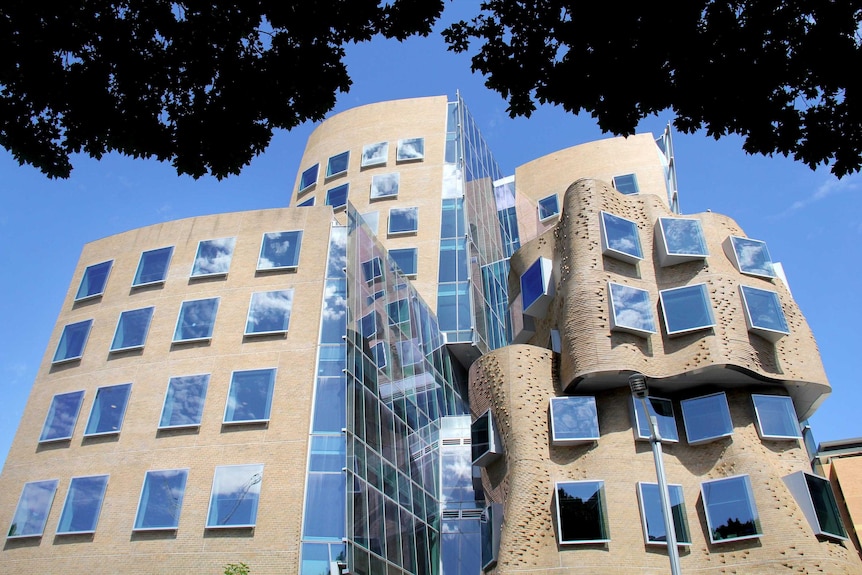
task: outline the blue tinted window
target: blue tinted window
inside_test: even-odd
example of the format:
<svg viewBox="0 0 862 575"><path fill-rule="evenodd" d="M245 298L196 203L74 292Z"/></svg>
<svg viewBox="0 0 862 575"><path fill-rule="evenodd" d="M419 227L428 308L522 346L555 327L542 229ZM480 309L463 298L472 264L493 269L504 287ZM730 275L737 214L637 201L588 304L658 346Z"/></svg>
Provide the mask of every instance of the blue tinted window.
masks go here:
<svg viewBox="0 0 862 575"><path fill-rule="evenodd" d="M297 207L307 207L314 206L315 204L315 198L316 197L312 196L306 200L300 203L299 203Z"/></svg>
<svg viewBox="0 0 862 575"><path fill-rule="evenodd" d="M801 432L792 399L788 396L751 394L756 415L758 431L762 438L773 439L790 439L795 440L801 437Z"/></svg>
<svg viewBox="0 0 862 575"><path fill-rule="evenodd" d="M654 483L638 482L638 494L641 507L641 514L646 544L655 544L666 545L667 537L664 520L664 516L658 484ZM691 545L691 538L687 519L682 486L671 484L668 488L675 537L677 544L686 545Z"/></svg>
<svg viewBox="0 0 862 575"><path fill-rule="evenodd" d="M273 390L275 381L276 369L264 369L240 371L233 372L224 417L224 423L243 423L268 421L270 417Z"/></svg>
<svg viewBox="0 0 862 575"><path fill-rule="evenodd" d="M206 526L208 528L252 527L255 525L263 470L264 466L260 463L251 465L237 465L216 467L210 500Z"/></svg>
<svg viewBox="0 0 862 575"><path fill-rule="evenodd" d="M410 138L406 139L402 139L397 142L396 160L401 161L420 160L424 158L424 138Z"/></svg>
<svg viewBox="0 0 862 575"><path fill-rule="evenodd" d="M670 218L659 218L661 236L660 240L663 241L665 252L671 256L689 256L706 257L708 252L700 221L696 219Z"/></svg>
<svg viewBox="0 0 862 575"><path fill-rule="evenodd" d="M558 532L558 543L562 545L606 542L610 540L603 481L586 481L557 482L555 486L556 494L555 498Z"/></svg>
<svg viewBox="0 0 862 575"><path fill-rule="evenodd" d="M662 441L669 442L677 442L679 439L672 402L666 399L651 396L646 398L647 408L651 417L655 415ZM645 413L643 402L638 399L632 398L635 430L637 439L651 439L651 424L649 418Z"/></svg>
<svg viewBox="0 0 862 575"><path fill-rule="evenodd" d="M638 194L639 192L639 187L637 181L636 175L632 173L613 177L613 182L614 188L618 190L619 192L627 195Z"/></svg>
<svg viewBox="0 0 862 575"><path fill-rule="evenodd" d="M200 241L192 271L191 277L202 277L216 275L224 275L228 273L235 244L236 238L223 238Z"/></svg>
<svg viewBox="0 0 862 575"><path fill-rule="evenodd" d="M776 276L774 269L772 260L765 242L747 238L731 236L730 239L737 267L741 273L770 278Z"/></svg>
<svg viewBox="0 0 862 575"><path fill-rule="evenodd" d="M783 477L784 481L816 535L845 541L848 537L847 531L842 520L838 505L829 480L823 477L803 471L799 471Z"/></svg>
<svg viewBox="0 0 862 575"><path fill-rule="evenodd" d="M54 395L42 431L39 441L44 442L66 440L71 438L75 427L84 395L84 390Z"/></svg>
<svg viewBox="0 0 862 575"><path fill-rule="evenodd" d="M84 435L87 436L119 433L121 428L131 387L130 383L98 388Z"/></svg>
<svg viewBox="0 0 862 575"><path fill-rule="evenodd" d="M82 355L89 335L93 320L87 320L71 324L65 326L53 358L52 363L59 363L79 359Z"/></svg>
<svg viewBox="0 0 862 575"><path fill-rule="evenodd" d="M44 528L56 491L58 480L31 481L25 484L19 499L18 504L7 534L7 538L30 537L39 537L43 534Z"/></svg>
<svg viewBox="0 0 862 575"><path fill-rule="evenodd" d="M326 205L331 205L335 210L346 206L349 188L349 184L346 183L327 190L326 195Z"/></svg>
<svg viewBox="0 0 862 575"><path fill-rule="evenodd" d="M725 394L723 392L680 401L687 439L689 444L701 443L729 436L733 433L733 426Z"/></svg>
<svg viewBox="0 0 862 575"><path fill-rule="evenodd" d="M768 339L774 341L789 333L788 325L782 309L779 297L776 292L745 286L740 286L748 327L752 331Z"/></svg>
<svg viewBox="0 0 862 575"><path fill-rule="evenodd" d="M298 267L302 237L302 230L265 233L262 239L261 249L257 269L259 270L282 269L292 269Z"/></svg>
<svg viewBox="0 0 862 575"><path fill-rule="evenodd" d="M145 476L134 525L134 530L153 530L174 529L178 527L179 517L182 506L188 473L188 469L174 469L170 470L148 471Z"/></svg>
<svg viewBox="0 0 862 575"><path fill-rule="evenodd" d="M258 292L253 294L249 308L245 332L245 335L282 333L288 330L293 301L294 291L293 289L265 292Z"/></svg>
<svg viewBox="0 0 862 575"><path fill-rule="evenodd" d="M88 266L85 270L74 301L83 300L99 296L104 292L113 261L112 260Z"/></svg>
<svg viewBox="0 0 862 575"><path fill-rule="evenodd" d="M377 368L381 369L386 367L387 363L386 346L385 342L377 342L372 349L372 354Z"/></svg>
<svg viewBox="0 0 862 575"><path fill-rule="evenodd" d="M140 286L164 282L166 278L174 248L172 246L142 252L139 263L133 282L132 286Z"/></svg>
<svg viewBox="0 0 862 575"><path fill-rule="evenodd" d="M183 302L179 313L173 341L177 342L203 340L211 338L219 302L219 298L203 299Z"/></svg>
<svg viewBox="0 0 862 575"><path fill-rule="evenodd" d="M317 179L318 175L319 164L315 164L303 171L301 176L299 188L299 192L301 192L316 184Z"/></svg>
<svg viewBox="0 0 862 575"><path fill-rule="evenodd" d="M747 474L723 479L703 482L701 488L704 509L707 517L710 539L711 543L721 543L736 540L757 537L761 535L759 518L755 505L749 478Z"/></svg>
<svg viewBox="0 0 862 575"><path fill-rule="evenodd" d="M366 282L371 282L382 277L382 265L380 257L375 257L362 263L363 276Z"/></svg>
<svg viewBox="0 0 862 575"><path fill-rule="evenodd" d="M169 381L159 425L160 428L184 427L192 427L200 425L210 374L173 377Z"/></svg>
<svg viewBox="0 0 862 575"><path fill-rule="evenodd" d="M135 310L129 310L121 313L110 349L110 351L117 351L140 348L144 346L154 309L153 307L148 307Z"/></svg>
<svg viewBox="0 0 862 575"><path fill-rule="evenodd" d="M332 156L328 159L326 175L327 178L344 173L348 170L349 160L349 151L346 151L339 154Z"/></svg>
<svg viewBox="0 0 862 575"><path fill-rule="evenodd" d="M91 533L95 531L109 475L100 475L98 476L75 477L71 479L70 486L65 501L57 530L57 534Z"/></svg>
<svg viewBox="0 0 862 575"><path fill-rule="evenodd" d="M538 201L538 212L540 221L545 221L559 214L560 211L558 198L556 194L553 194Z"/></svg>
<svg viewBox="0 0 862 575"><path fill-rule="evenodd" d="M370 200L392 197L396 197L399 191L400 179L399 173L388 173L373 176L371 184Z"/></svg>
<svg viewBox="0 0 862 575"><path fill-rule="evenodd" d="M600 225L603 248L602 254L631 263L635 263L644 258L636 223L632 221L601 211Z"/></svg>
<svg viewBox="0 0 862 575"><path fill-rule="evenodd" d="M418 262L418 248L405 248L403 249L394 249L389 251L389 254L403 274L409 276L415 276L417 272Z"/></svg>
<svg viewBox="0 0 862 575"><path fill-rule="evenodd" d="M697 284L691 286L687 286L660 291L660 298L663 314L668 335L675 335L711 327L715 325L709 296L706 284Z"/></svg>
<svg viewBox="0 0 862 575"><path fill-rule="evenodd" d="M611 329L633 333L637 335L647 335L656 332L656 327L653 310L648 291L628 286L609 282L611 322Z"/></svg>
<svg viewBox="0 0 862 575"><path fill-rule="evenodd" d="M594 397L585 396L551 397L550 402L551 430L551 443L557 445L563 445L581 443L587 441L596 441L600 438L596 402Z"/></svg>
<svg viewBox="0 0 862 575"><path fill-rule="evenodd" d="M388 153L388 142L380 142L378 143L370 144L363 146L361 162L361 167L366 167L375 165L386 164Z"/></svg>
<svg viewBox="0 0 862 575"><path fill-rule="evenodd" d="M551 295L551 261L546 258L539 258L520 276L520 283L524 314L535 316L542 316L547 307L548 302Z"/></svg>
<svg viewBox="0 0 862 575"><path fill-rule="evenodd" d="M418 207L408 207L406 208L392 208L389 212L389 220L388 233L393 234L412 233L418 230Z"/></svg>

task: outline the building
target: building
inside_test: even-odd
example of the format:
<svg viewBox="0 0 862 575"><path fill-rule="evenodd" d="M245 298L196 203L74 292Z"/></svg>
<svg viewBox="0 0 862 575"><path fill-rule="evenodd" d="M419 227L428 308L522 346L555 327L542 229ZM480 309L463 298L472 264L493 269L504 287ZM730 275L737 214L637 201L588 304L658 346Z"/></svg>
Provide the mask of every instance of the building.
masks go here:
<svg viewBox="0 0 862 575"><path fill-rule="evenodd" d="M723 215L680 215L670 133L595 141L535 159L508 176L501 171L460 98L435 97L372 104L337 114L320 124L308 140L295 185L294 207L206 216L152 225L85 245L0 480L0 521L10 525L0 563L21 572L162 573L219 573L227 563L246 562L254 573L359 574L666 572L667 560L643 405L632 401L627 378L637 372L649 378L649 408L660 424L684 570L770 572L778 566L834 573L861 573L862 565L836 514L810 519L811 492L827 503L836 499L811 470L798 423L813 412L830 391L813 337L765 246Z"/></svg>
<svg viewBox="0 0 862 575"><path fill-rule="evenodd" d="M830 480L841 513L841 517L850 537L858 552L862 555L862 545L860 545L860 531L862 531L862 437L821 443L818 448L814 464L815 472Z"/></svg>

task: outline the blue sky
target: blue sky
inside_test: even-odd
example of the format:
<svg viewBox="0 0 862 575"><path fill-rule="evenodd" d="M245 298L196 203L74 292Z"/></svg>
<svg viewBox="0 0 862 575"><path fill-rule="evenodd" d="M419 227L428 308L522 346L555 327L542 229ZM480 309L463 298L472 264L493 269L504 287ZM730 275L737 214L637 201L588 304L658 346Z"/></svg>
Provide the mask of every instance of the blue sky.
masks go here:
<svg viewBox="0 0 862 575"><path fill-rule="evenodd" d="M117 233L169 220L214 213L287 206L305 142L314 125L304 125L292 131L277 133L269 149L239 175L226 179L178 177L170 165L112 155L97 161L78 156L71 178L53 182L31 167L19 167L8 153L0 149L0 262L4 271L0 285L0 387L5 407L0 414L0 463L5 459L84 243ZM851 359L862 350L862 337L855 326L862 325L862 307L847 300L844 294L856 292L862 256L855 246L862 243L862 175L836 180L825 167L815 171L788 159L744 155L739 138L730 137L717 142L703 134L674 135L682 213L691 214L710 210L732 216L751 238L767 241L773 259L782 263L795 298L815 335L833 392L811 420L816 440L823 441L862 436L862 420L856 413L862 405L862 382L857 382ZM402 42L378 40L349 48L347 62L354 84L349 93L340 95L335 112L377 101L409 97L462 94L504 173L513 174L516 166L562 148L605 137L588 116L575 117L556 107L542 107L530 118L509 119L503 98L485 88L483 78L470 72L469 57L448 53L438 35ZM638 131L659 134L673 117L669 114L644 121ZM448 3L444 20L452 17L453 4Z"/></svg>

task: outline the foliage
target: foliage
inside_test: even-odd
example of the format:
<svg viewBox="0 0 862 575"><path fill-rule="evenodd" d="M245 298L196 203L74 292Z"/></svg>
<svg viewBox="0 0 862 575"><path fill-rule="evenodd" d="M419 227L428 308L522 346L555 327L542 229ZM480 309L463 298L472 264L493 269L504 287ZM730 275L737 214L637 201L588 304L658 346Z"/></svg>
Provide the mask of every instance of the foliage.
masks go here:
<svg viewBox="0 0 862 575"><path fill-rule="evenodd" d="M172 162L178 173L199 177L209 172L218 178L237 173L268 145L274 128L290 129L307 120L320 120L335 104L337 91L348 92L351 82L342 61L347 43L366 41L377 35L400 39L416 34L427 35L442 11L444 0L259 0L251 3L226 0L71 0L47 3L16 0L0 2L0 143L22 164L32 164L51 177L68 177L72 168L70 155L81 151L97 159L109 151Z"/></svg>
<svg viewBox="0 0 862 575"><path fill-rule="evenodd" d="M231 563L226 565L224 571L224 575L250 575L250 569L247 564L241 562L239 563Z"/></svg>
<svg viewBox="0 0 862 575"><path fill-rule="evenodd" d="M681 0L627 3L562 0L485 0L477 18L453 24L443 32L451 51L469 51L471 41L478 40L480 47L472 59L472 68L486 76L486 85L508 100L510 116L529 116L537 103L557 104L575 114L585 110L596 118L601 129L620 135L632 134L640 119L671 108L675 113L674 127L687 134L702 129L715 138L735 133L744 137L743 149L748 153L789 155L811 167L831 163L833 173L839 177L859 171L862 152L862 44L860 37L862 0Z"/></svg>

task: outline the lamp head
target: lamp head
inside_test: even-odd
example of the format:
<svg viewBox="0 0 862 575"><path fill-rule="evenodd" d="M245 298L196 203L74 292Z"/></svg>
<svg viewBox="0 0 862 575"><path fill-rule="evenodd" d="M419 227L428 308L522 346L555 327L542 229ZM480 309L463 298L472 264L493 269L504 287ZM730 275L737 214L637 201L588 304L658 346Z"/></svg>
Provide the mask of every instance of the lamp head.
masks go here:
<svg viewBox="0 0 862 575"><path fill-rule="evenodd" d="M633 373L628 379L632 395L636 398L640 399L648 397L648 390L645 376L640 373Z"/></svg>

